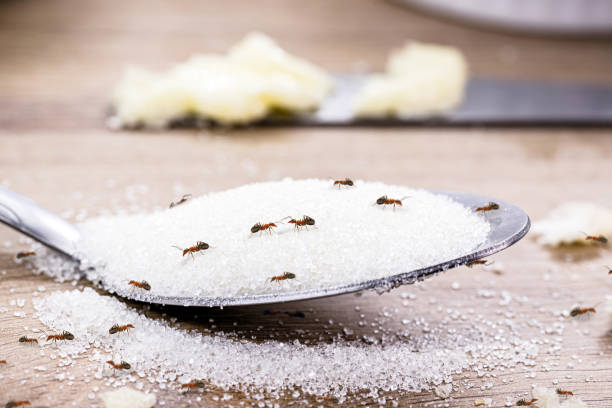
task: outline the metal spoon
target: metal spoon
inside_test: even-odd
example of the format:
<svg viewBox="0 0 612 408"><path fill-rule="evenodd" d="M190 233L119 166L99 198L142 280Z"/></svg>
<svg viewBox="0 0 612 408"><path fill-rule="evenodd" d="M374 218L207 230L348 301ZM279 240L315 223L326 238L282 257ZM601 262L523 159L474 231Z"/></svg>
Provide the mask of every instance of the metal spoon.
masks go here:
<svg viewBox="0 0 612 408"><path fill-rule="evenodd" d="M377 279L337 286L290 292L226 298L218 297L186 297L141 295L137 293L127 293L121 291L122 295L130 299L165 305L200 306L231 306L278 303L324 297L360 291L366 289L388 290L404 284L410 284L434 274L498 252L510 246L525 236L530 227L530 220L526 213L512 204L482 196L467 193L432 191L433 193L446 195L469 208L481 206L493 201L499 204L499 210L490 211L485 216L491 226L491 230L486 240L474 250L454 259L427 267ZM39 206L29 199L10 190L0 186L0 221L51 248L77 260L75 255L80 233L76 227L49 211ZM108 290L114 291L102 282L95 282Z"/></svg>

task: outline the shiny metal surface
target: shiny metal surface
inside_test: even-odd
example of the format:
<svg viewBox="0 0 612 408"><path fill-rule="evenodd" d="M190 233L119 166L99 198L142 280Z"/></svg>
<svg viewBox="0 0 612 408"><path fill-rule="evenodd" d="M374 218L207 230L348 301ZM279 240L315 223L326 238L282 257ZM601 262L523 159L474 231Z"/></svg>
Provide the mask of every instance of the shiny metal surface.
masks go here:
<svg viewBox="0 0 612 408"><path fill-rule="evenodd" d="M335 89L317 111L293 116L272 115L262 123L267 125L308 126L416 126L514 125L554 125L599 126L612 125L612 87L604 85L540 81L527 81L478 78L469 79L463 103L454 110L445 114L409 117L355 118L351 108L356 95L367 79L365 74L342 74L335 76Z"/></svg>
<svg viewBox="0 0 612 408"><path fill-rule="evenodd" d="M318 298L360 291L368 289L389 290L405 284L409 284L476 259L486 257L507 248L525 236L530 227L530 220L526 213L514 205L492 198L467 193L434 191L434 193L446 195L468 207L476 207L495 200L501 208L485 215L491 226L491 230L485 242L473 250L454 259L450 259L442 263L411 271L400 271L396 274L377 279L330 287L301 291L228 298L210 297L181 297L140 295L140 293L126 292L120 288L109 287L103 282L95 282L113 293L115 289L124 297L136 300L165 305L200 306L244 306L258 304L268 304ZM0 221L44 244L67 255L72 256L79 236L78 229L24 197L4 188L0 188Z"/></svg>
<svg viewBox="0 0 612 408"><path fill-rule="evenodd" d="M76 243L79 238L79 232L74 226L55 214L38 205L28 198L12 191L4 187L0 186L0 222L5 224L47 246L66 255L71 256L76 252Z"/></svg>

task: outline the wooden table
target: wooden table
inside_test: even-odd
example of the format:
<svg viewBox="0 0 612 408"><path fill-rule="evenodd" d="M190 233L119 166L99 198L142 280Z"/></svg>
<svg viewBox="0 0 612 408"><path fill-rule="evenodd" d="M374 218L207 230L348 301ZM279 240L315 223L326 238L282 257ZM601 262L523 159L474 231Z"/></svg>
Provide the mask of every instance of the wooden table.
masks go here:
<svg viewBox="0 0 612 408"><path fill-rule="evenodd" d="M371 1L299 2L264 1L252 6L238 1L193 2L112 2L7 1L0 8L0 182L58 213L72 210L70 220L98 214L102 209L161 207L184 192L200 194L256 181L292 177L346 176L430 188L478 192L518 204L537 220L558 202L582 199L609 205L612 201L610 185L612 142L610 129L429 129L425 128L295 129L291 128L160 132L108 132L103 126L108 93L126 63L162 68L199 50L223 51L250 29L258 28L281 40L283 46L334 71L347 71L362 60L379 69L389 49L410 38L453 44L463 48L475 74L522 78L557 78L612 83L612 48L608 39L543 39L479 31L417 14L384 2ZM343 296L290 306L313 311L304 321L286 320L283 326L263 315L262 308L211 310L186 311L172 308L166 312L179 318L180 328L209 329L208 318L214 317L218 330L233 330L233 322L259 339L291 340L297 328L306 328L309 337L330 339L342 331L340 325L322 326L329 319L351 325L358 319L353 307L358 303L368 316L398 307L397 317L420 315L439 320L445 315L432 308L427 299L436 297L438 305L459 310L475 306L494 321L501 307L473 296L481 287L528 296L530 302L513 306L517 321L527 338L545 336L526 323L534 318L546 325L561 320L557 313L577 303L589 305L601 302L612 289L612 280L602 265L612 265L610 249L544 250L529 237L493 258L506 266L502 276L478 269L458 268L425 283L425 292L407 309L401 307L401 291L420 292L412 286L383 295ZM0 369L0 403L26 397L36 406L101 406L98 395L88 398L97 382L78 382L89 361L78 360L70 371L76 378L73 386L55 380L55 363L32 348L23 348L16 341L26 328L42 326L33 316L32 295L42 285L47 291L73 289L70 283L60 284L41 276L35 276L13 261L14 254L25 247L16 233L0 227L0 306L11 310L0 314L0 358L10 362ZM612 407L612 324L602 311L588 322L564 322L563 347L558 355L539 355L539 364L547 359L552 369L520 367L497 378L480 378L469 372L461 375L474 386L452 394L445 402L430 391L400 396L400 406L473 406L475 398L492 397L495 407L523 396L535 384L553 387L553 378L594 407ZM214 390L203 395L200 404L173 391L159 391L157 398L168 406L223 406L212 398L221 394ZM233 401L254 402L235 392ZM452 282L460 283L460 291L449 290ZM9 304L25 298L24 308ZM26 318L14 316L14 311L27 313ZM43 364L47 372L33 369ZM397 327L396 318L387 327Z"/></svg>

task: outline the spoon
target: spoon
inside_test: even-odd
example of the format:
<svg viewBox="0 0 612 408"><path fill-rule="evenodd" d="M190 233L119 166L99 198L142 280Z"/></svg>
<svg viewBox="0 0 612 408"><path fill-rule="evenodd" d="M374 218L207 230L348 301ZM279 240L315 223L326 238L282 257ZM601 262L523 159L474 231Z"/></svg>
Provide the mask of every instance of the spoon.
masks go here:
<svg viewBox="0 0 612 408"><path fill-rule="evenodd" d="M270 294L252 295L236 297L185 297L150 295L143 296L138 293L121 293L124 297L135 300L165 305L200 306L236 306L285 302L317 298L361 291L366 289L389 290L405 284L410 284L434 274L490 255L509 247L525 236L530 227L530 220L526 213L514 205L498 200L474 194L442 191L431 191L432 193L445 195L469 208L479 207L493 201L499 204L499 209L487 213L483 215L490 224L491 229L485 241L476 248L456 258L422 268L376 279L330 287ZM31 200L8 189L0 186L0 221L46 246L78 261L76 255L80 232L76 227L49 211L39 206ZM113 292L103 281L94 283Z"/></svg>

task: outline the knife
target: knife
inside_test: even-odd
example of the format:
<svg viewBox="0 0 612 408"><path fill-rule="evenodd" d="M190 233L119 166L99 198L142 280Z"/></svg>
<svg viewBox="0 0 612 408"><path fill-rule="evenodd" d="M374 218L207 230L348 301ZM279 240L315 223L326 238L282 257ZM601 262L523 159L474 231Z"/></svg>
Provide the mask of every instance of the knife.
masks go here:
<svg viewBox="0 0 612 408"><path fill-rule="evenodd" d="M603 85L562 82L507 80L483 78L473 78L468 82L463 102L454 111L425 117L355 118L352 112L351 107L356 94L367 79L367 74L346 74L335 77L335 87L333 92L316 111L297 115L271 114L263 123L267 125L340 126L363 125L381 126L424 125L454 126L475 125L493 125L502 126L525 125L568 126L612 126L612 87Z"/></svg>

